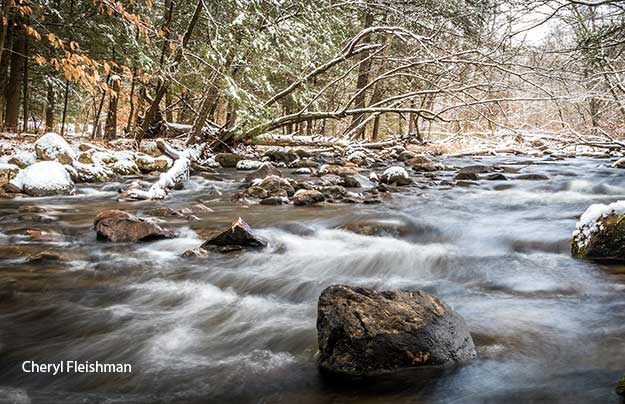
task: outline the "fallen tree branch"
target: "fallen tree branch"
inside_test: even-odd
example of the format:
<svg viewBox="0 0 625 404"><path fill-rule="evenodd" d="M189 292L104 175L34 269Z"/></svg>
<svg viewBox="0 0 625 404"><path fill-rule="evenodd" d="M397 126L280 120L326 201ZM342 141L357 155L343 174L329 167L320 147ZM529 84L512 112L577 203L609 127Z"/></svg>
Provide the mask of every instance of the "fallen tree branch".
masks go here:
<svg viewBox="0 0 625 404"><path fill-rule="evenodd" d="M163 199L168 195L169 191L175 187L179 183L185 180L189 177L190 170L193 163L199 160L206 147L206 143L202 143L188 148L182 152L174 162L171 168L160 176L159 180L150 187L147 191L140 189L129 189L126 193L128 198L136 200L146 200Z"/></svg>

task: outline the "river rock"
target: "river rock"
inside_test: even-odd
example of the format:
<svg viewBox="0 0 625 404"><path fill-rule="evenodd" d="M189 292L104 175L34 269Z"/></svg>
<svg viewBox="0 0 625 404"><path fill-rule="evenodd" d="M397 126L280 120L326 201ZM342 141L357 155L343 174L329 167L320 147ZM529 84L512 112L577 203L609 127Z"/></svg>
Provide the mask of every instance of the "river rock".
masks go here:
<svg viewBox="0 0 625 404"><path fill-rule="evenodd" d="M625 262L625 201L618 201L609 205L599 204L593 204L582 214L574 232L571 247L571 252L573 257L577 258L618 262Z"/></svg>
<svg viewBox="0 0 625 404"><path fill-rule="evenodd" d="M360 376L431 365L443 365L467 361L477 356L473 341L463 318L438 299L422 291L377 291L367 288L333 285L324 290L319 297L317 325L320 367L326 371L353 376Z"/></svg>
<svg viewBox="0 0 625 404"><path fill-rule="evenodd" d="M252 170L256 170L260 168L262 166L263 162L255 160L241 160L237 162L236 167L237 170L248 171Z"/></svg>
<svg viewBox="0 0 625 404"><path fill-rule="evenodd" d="M320 190L325 197L326 198L331 201L334 200L338 200L343 198L346 194L346 190L341 186L337 185L332 185L334 186L325 186L320 189L322 190Z"/></svg>
<svg viewBox="0 0 625 404"><path fill-rule="evenodd" d="M306 168L310 169L319 167L320 163L314 160L310 159L298 159L288 164L288 167L293 168Z"/></svg>
<svg viewBox="0 0 625 404"><path fill-rule="evenodd" d="M505 181L509 179L503 174L501 173L494 173L489 175L485 178L488 180L495 181Z"/></svg>
<svg viewBox="0 0 625 404"><path fill-rule="evenodd" d="M402 167L394 166L390 167L384 171L380 178L381 182L388 184L394 184L398 186L410 185L412 182L406 170Z"/></svg>
<svg viewBox="0 0 625 404"><path fill-rule="evenodd" d="M237 163L242 160L244 160L244 157L233 153L219 153L214 156L215 161L219 163L222 167L227 168L232 168L236 167Z"/></svg>
<svg viewBox="0 0 625 404"><path fill-rule="evenodd" d="M216 250L223 253L245 249L259 249L267 247L267 242L255 235L251 227L240 217L235 221L233 222L230 228L203 243L200 248L207 250Z"/></svg>
<svg viewBox="0 0 625 404"><path fill-rule="evenodd" d="M176 237L175 232L163 228L151 219L141 218L120 210L107 210L99 213L95 218L94 223L94 229L97 233L97 239L102 240L116 242L126 242L149 241Z"/></svg>
<svg viewBox="0 0 625 404"><path fill-rule="evenodd" d="M532 181L547 180L549 179L549 177L545 175L532 173L527 173L529 174L521 174L516 176L515 179L520 180L528 180Z"/></svg>
<svg viewBox="0 0 625 404"><path fill-rule="evenodd" d="M255 171L247 175L245 179L248 184L250 184L256 180L261 180L269 176L283 177L279 169L275 167L272 163L265 162Z"/></svg>
<svg viewBox="0 0 625 404"><path fill-rule="evenodd" d="M294 205L301 206L310 205L322 202L325 200L324 194L319 191L315 190L310 190L300 189L295 193L291 199Z"/></svg>
<svg viewBox="0 0 625 404"><path fill-rule="evenodd" d="M442 165L435 163L431 160L425 156L419 155L405 161L406 165L411 167L413 170L421 172L421 171L428 172L436 171L440 170L444 168Z"/></svg>
<svg viewBox="0 0 625 404"><path fill-rule="evenodd" d="M68 195L74 193L74 183L64 166L58 162L54 161L42 161L34 164L20 171L8 184L12 185L31 196L38 197L56 195Z"/></svg>
<svg viewBox="0 0 625 404"><path fill-rule="evenodd" d="M454 177L455 180L474 181L478 180L479 176L475 173L469 172L465 172L459 171Z"/></svg>
<svg viewBox="0 0 625 404"><path fill-rule="evenodd" d="M281 177L271 175L267 177L262 180L255 181L256 185L254 186L264 190L267 192L267 196L291 196L295 193L295 189L293 187L290 183L289 180ZM251 188L255 187L249 187L247 193L251 196Z"/></svg>
<svg viewBox="0 0 625 404"><path fill-rule="evenodd" d="M137 153L135 157L135 162L138 168L141 172L148 173L153 171L164 172L169 168L171 160L165 156L153 157L147 154Z"/></svg>
<svg viewBox="0 0 625 404"><path fill-rule="evenodd" d="M344 181L343 178L337 175L333 174L327 174L320 177L320 181L321 185L327 186L343 184Z"/></svg>
<svg viewBox="0 0 625 404"><path fill-rule="evenodd" d="M45 161L57 161L63 164L70 164L73 160L75 156L74 152L70 146L64 138L57 134L52 132L49 132L39 138L34 145L36 154L39 159Z"/></svg>
<svg viewBox="0 0 625 404"><path fill-rule="evenodd" d="M459 173L464 173L479 174L488 173L493 171L493 167L492 166L482 165L474 165L470 166L462 167L459 171Z"/></svg>
<svg viewBox="0 0 625 404"><path fill-rule="evenodd" d="M398 160L403 161L407 161L417 157L417 154L415 152L407 150L403 150L405 151L400 152L398 156Z"/></svg>
<svg viewBox="0 0 625 404"><path fill-rule="evenodd" d="M50 250L45 250L32 255L27 258L27 262L31 264L42 264L68 261L67 257L60 253L56 251Z"/></svg>
<svg viewBox="0 0 625 404"><path fill-rule="evenodd" d="M64 166L69 173L74 182L104 182L109 181L115 177L115 176L112 170L105 166L92 164L84 164L75 160L72 166L68 165Z"/></svg>
<svg viewBox="0 0 625 404"><path fill-rule="evenodd" d="M364 186L356 176L348 175L347 175L343 177L343 185L347 188L361 188Z"/></svg>
<svg viewBox="0 0 625 404"><path fill-rule="evenodd" d="M287 164L296 160L299 158L297 154L289 150L273 149L265 151L264 156L268 158L272 161Z"/></svg>
<svg viewBox="0 0 625 404"><path fill-rule="evenodd" d="M8 159L8 163L18 166L21 169L23 169L35 163L36 163L36 156L33 152L19 151L14 154Z"/></svg>
<svg viewBox="0 0 625 404"><path fill-rule="evenodd" d="M119 159L112 164L111 170L116 174L124 176L127 175L140 175L140 171L137 165L134 160L126 159Z"/></svg>
<svg viewBox="0 0 625 404"><path fill-rule="evenodd" d="M279 205L286 204L288 203L288 199L284 197L276 196L274 197L268 197L261 200L260 203L262 205Z"/></svg>
<svg viewBox="0 0 625 404"><path fill-rule="evenodd" d="M0 185L3 185L7 183L11 180L16 176L20 169L17 165L0 163Z"/></svg>
<svg viewBox="0 0 625 404"><path fill-rule="evenodd" d="M337 165L325 164L320 167L319 171L319 175L322 176L329 174L337 175L342 177L346 175L357 175L358 171L355 168Z"/></svg>
<svg viewBox="0 0 625 404"><path fill-rule="evenodd" d="M294 171L294 174L299 175L311 175L314 173L313 169L303 167L305 168L299 168Z"/></svg>

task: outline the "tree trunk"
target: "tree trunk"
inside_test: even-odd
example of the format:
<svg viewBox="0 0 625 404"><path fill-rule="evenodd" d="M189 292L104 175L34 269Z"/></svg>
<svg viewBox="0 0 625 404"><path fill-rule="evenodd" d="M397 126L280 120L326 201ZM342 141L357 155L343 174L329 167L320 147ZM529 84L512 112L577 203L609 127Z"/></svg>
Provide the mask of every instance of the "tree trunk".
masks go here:
<svg viewBox="0 0 625 404"><path fill-rule="evenodd" d="M134 116L136 108L134 98L135 94L136 80L136 67L133 67L132 72L131 82L131 86L129 96L129 111L128 118L125 130L126 134L132 133L132 127L134 120Z"/></svg>
<svg viewBox="0 0 625 404"><path fill-rule="evenodd" d="M173 102L172 101L172 92L171 87L167 89L165 97L165 117L166 121L171 123L174 122L173 115L171 108Z"/></svg>
<svg viewBox="0 0 625 404"><path fill-rule="evenodd" d="M141 127L135 132L135 141L139 144L152 123L166 90L169 80L166 79L164 82L159 83L154 100L146 112ZM173 62L172 71L176 70L178 64L181 62L184 48L186 47L198 20L203 9L203 4L204 0L198 0L197 4L182 41L181 47L177 48L176 54Z"/></svg>
<svg viewBox="0 0 625 404"><path fill-rule="evenodd" d="M92 139L93 139L97 138L98 132L99 134L100 119L101 113L104 103L106 95L106 94L105 90L104 92L103 90L101 99L95 114L93 126ZM110 72L105 81L108 84L110 80L111 75Z"/></svg>
<svg viewBox="0 0 625 404"><path fill-rule="evenodd" d="M363 52L359 57L360 63L358 71L358 75L355 92L357 93L368 85L371 66L371 59L368 58L370 52ZM354 100L354 108L357 109L364 108L366 101L366 91L363 91L358 94ZM350 125L346 132L348 132L359 125L364 120L364 114L357 114L352 117L352 120ZM362 30L373 26L373 15L368 9L364 17ZM358 137L363 137L366 128L363 126L357 130L358 133ZM365 41L369 40L370 35L368 34L361 39Z"/></svg>
<svg viewBox="0 0 625 404"><path fill-rule="evenodd" d="M22 107L23 117L23 132L28 132L29 110L29 104L28 79L29 81L28 72L28 62L29 56L28 54L29 50L28 37L25 37L24 54L23 61L24 65L23 68L23 82L22 97L23 103Z"/></svg>
<svg viewBox="0 0 625 404"><path fill-rule="evenodd" d="M108 109L106 122L105 127L105 139L110 140L115 139L117 134L117 113L119 96L120 86L120 78L117 76L113 76L112 81L112 85L111 89L112 91L109 95L109 105Z"/></svg>
<svg viewBox="0 0 625 404"><path fill-rule="evenodd" d="M54 131L54 120L55 98L54 89L51 81L49 81L48 84L45 113L45 128L46 132L50 132Z"/></svg>
<svg viewBox="0 0 625 404"><path fill-rule="evenodd" d="M21 90L20 85L23 79L23 73L24 63L23 56L25 48L25 32L21 29L17 29L14 33L13 45L10 63L10 73L5 95L6 101L5 126L5 131L14 132L18 129L19 114L21 95Z"/></svg>
<svg viewBox="0 0 625 404"><path fill-rule="evenodd" d="M65 83L64 96L64 100L62 116L61 128L60 133L62 137L65 132L65 127L67 115L67 109L68 105L69 93L70 81L66 79ZM73 22L74 8L74 0L70 0L69 20ZM70 43L73 39L73 33L71 30L69 37Z"/></svg>

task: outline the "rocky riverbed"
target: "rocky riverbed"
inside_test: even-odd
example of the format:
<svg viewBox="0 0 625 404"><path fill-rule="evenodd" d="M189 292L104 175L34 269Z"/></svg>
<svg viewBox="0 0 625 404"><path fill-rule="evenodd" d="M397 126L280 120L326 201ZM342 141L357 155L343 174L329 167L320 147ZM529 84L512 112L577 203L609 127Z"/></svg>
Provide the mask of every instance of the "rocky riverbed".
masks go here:
<svg viewBox="0 0 625 404"><path fill-rule="evenodd" d="M106 398L113 402L318 402L451 402L474 403L523 402L601 403L620 402L614 390L625 368L625 280L623 267L572 259L569 242L578 216L592 203L608 203L625 198L623 171L611 167L610 159L492 158L416 161L414 156L402 156L410 164L394 163L354 173L326 161L327 172L317 177L302 168L321 170L322 163L312 167L278 167L289 186L279 179L250 195L254 180L245 178L251 171L225 167L193 176L163 201L126 201L117 193L138 180L154 183L158 174L119 177L115 182L76 183L74 195L0 200L0 398L34 403L99 402ZM321 291L336 283L384 290L419 289L438 297L464 318L480 358L459 367L412 372L362 385L337 383L317 372L317 302ZM178 236L140 243L99 241L92 225L98 212L116 208L142 218L156 218L158 226ZM21 372L20 362L33 359L44 363L62 360L125 362L133 364L132 375L31 375ZM197 248L241 216L268 245L264 248L183 257L183 252ZM390 165L406 167L410 182L382 178ZM315 184L314 189L296 188L299 182ZM345 177L363 182L351 188ZM313 204L295 203L297 194ZM319 191L324 199L308 194L303 191ZM405 178L399 169L386 174ZM280 204L260 203L272 197Z"/></svg>

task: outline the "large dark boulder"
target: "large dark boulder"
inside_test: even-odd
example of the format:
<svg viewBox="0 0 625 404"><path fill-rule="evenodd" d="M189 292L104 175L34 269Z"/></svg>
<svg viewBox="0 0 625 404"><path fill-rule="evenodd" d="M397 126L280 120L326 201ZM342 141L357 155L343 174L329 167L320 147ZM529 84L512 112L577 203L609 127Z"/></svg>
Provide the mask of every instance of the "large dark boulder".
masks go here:
<svg viewBox="0 0 625 404"><path fill-rule="evenodd" d="M115 242L126 242L149 241L176 237L176 233L170 230L165 229L150 219L140 218L126 212L118 210L106 210L98 214L94 221L94 228L97 233L97 239Z"/></svg>
<svg viewBox="0 0 625 404"><path fill-rule="evenodd" d="M366 288L335 285L324 290L319 297L317 327L319 351L319 365L323 370L351 376L363 376L403 369L434 365L452 364L469 360L477 356L472 338L462 317L436 298L422 291L387 291L379 292Z"/></svg>
<svg viewBox="0 0 625 404"><path fill-rule="evenodd" d="M246 249L260 249L266 247L267 245L266 241L255 235L251 228L242 218L238 218L235 222L233 222L230 228L206 241L202 244L200 248L206 250L215 250L223 253L228 252Z"/></svg>

